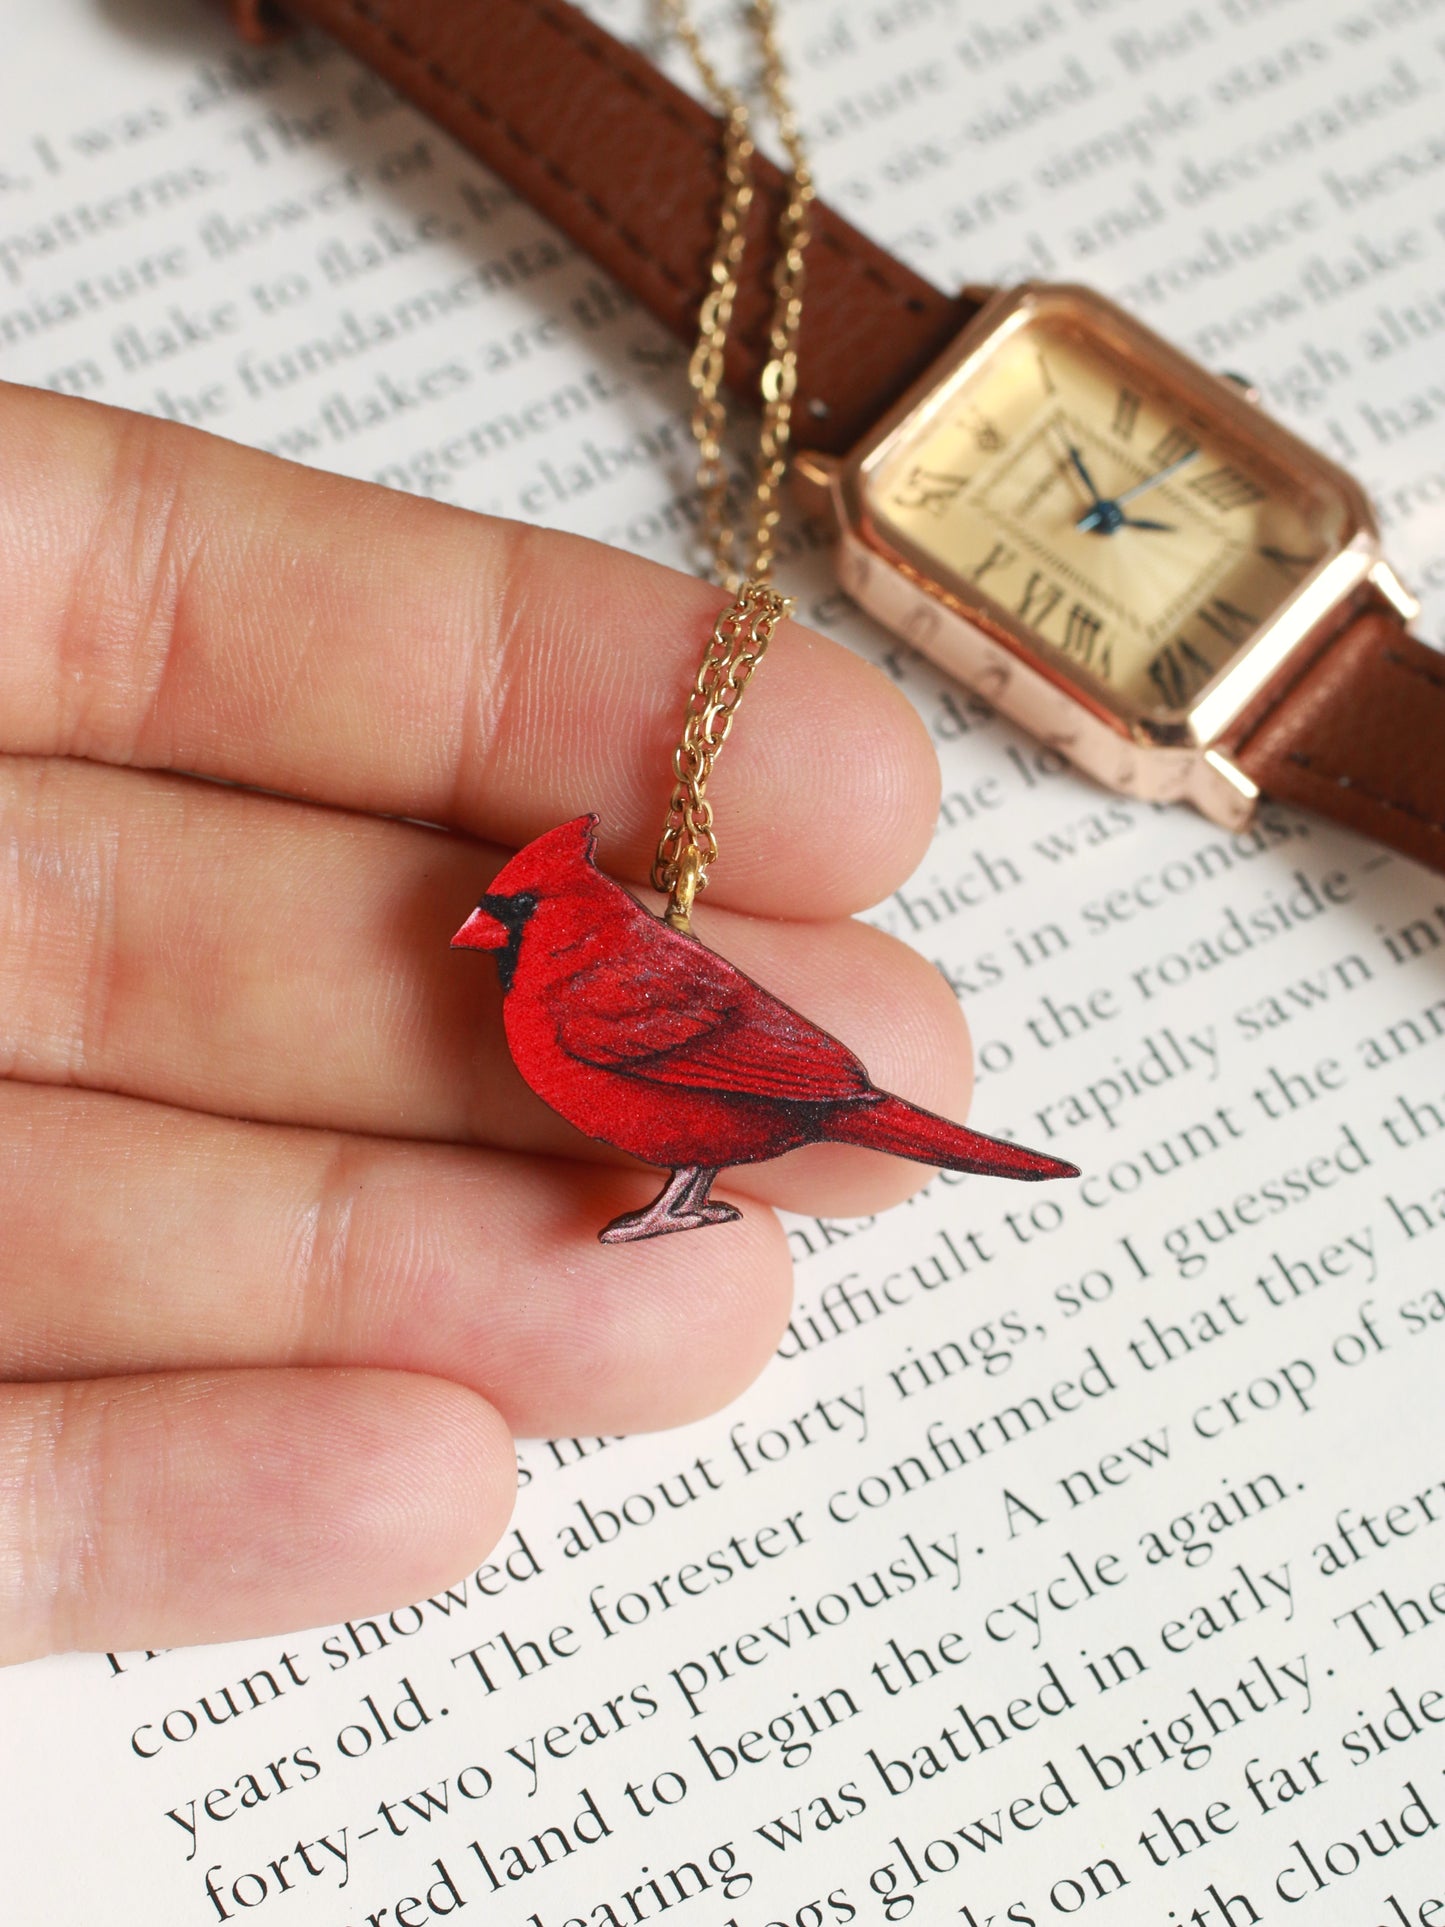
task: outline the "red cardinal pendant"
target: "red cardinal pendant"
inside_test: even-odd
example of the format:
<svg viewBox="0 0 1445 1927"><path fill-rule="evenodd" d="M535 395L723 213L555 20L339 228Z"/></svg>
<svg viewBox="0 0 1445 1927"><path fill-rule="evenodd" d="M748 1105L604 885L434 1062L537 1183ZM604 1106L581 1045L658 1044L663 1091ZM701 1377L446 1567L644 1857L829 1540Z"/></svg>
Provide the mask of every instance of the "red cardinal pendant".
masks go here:
<svg viewBox="0 0 1445 1927"><path fill-rule="evenodd" d="M594 867L595 813L545 833L507 863L451 945L497 953L507 1045L525 1081L552 1109L587 1134L672 1174L648 1208L616 1218L598 1234L603 1243L621 1242L727 1222L741 1215L733 1206L709 1199L710 1187L722 1168L766 1160L820 1139L858 1145L954 1170L1029 1180L1078 1176L1076 1166L970 1131L876 1088L852 1052L693 938L672 929Z"/></svg>

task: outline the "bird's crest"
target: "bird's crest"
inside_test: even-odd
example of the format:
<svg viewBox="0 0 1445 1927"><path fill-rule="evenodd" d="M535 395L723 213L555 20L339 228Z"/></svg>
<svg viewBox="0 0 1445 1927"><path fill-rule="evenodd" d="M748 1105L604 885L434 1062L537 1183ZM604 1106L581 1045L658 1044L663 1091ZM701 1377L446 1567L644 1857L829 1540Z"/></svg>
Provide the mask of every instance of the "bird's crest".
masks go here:
<svg viewBox="0 0 1445 1927"><path fill-rule="evenodd" d="M596 830L600 819L596 813L588 813L541 835L518 852L497 875L490 889L493 896L535 895L544 896L566 890L578 877L579 872L595 872Z"/></svg>

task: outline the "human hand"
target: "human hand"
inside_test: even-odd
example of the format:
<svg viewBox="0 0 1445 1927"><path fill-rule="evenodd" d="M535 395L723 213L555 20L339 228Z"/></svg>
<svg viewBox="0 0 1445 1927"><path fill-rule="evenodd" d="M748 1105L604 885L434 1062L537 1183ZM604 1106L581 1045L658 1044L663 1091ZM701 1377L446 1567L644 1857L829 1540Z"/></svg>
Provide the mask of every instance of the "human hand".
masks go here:
<svg viewBox="0 0 1445 1927"><path fill-rule="evenodd" d="M525 1089L506 1055L496 979L447 943L511 848L590 807L601 811L601 864L641 884L668 792L671 747L720 592L597 545L318 475L192 432L83 403L0 385L0 1201L0 1661L71 1647L124 1649L243 1637L377 1610L425 1594L477 1562L506 1527L515 1479L512 1434L608 1435L695 1419L737 1393L769 1357L788 1314L791 1269L778 1221L757 1203L729 1228L608 1250L596 1227L656 1189L656 1178L573 1133ZM791 625L777 637L712 785L724 850L696 928L705 941L856 1048L880 1084L955 1117L967 1108L970 1058L956 1002L939 975L900 944L845 917L898 886L926 849L938 798L928 736L887 678L826 640ZM926 1174L868 1152L821 1146L726 1175L724 1191L811 1212L871 1212L908 1194Z"/></svg>

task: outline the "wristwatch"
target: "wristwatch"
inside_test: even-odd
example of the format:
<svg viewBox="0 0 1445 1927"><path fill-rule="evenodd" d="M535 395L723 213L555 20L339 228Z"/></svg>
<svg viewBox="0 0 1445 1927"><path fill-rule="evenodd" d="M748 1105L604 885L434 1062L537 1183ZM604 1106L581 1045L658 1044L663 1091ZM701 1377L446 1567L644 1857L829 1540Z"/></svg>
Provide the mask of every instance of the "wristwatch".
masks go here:
<svg viewBox="0 0 1445 1927"><path fill-rule="evenodd" d="M1060 284L943 294L820 204L810 246L794 420L795 479L810 507L834 518L842 585L884 624L1108 787L1146 800L1188 799L1217 824L1241 829L1265 794L1335 818L1432 867L1445 871L1445 658L1407 634L1418 607L1384 558L1367 496L1346 472L1268 417L1247 384L1208 372L1098 293ZM562 0L286 0L286 14L324 29L447 128L685 340L693 339L720 195L719 123L637 53ZM771 301L771 245L784 189L780 174L761 156L726 376L739 395L757 395ZM232 0L244 32L259 38L280 26L262 0Z"/></svg>

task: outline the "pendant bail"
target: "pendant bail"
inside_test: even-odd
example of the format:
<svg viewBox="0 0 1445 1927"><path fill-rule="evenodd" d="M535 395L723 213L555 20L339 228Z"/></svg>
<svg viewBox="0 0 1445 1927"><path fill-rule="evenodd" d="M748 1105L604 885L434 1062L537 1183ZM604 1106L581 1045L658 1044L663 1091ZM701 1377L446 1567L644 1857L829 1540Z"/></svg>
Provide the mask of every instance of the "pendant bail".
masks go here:
<svg viewBox="0 0 1445 1927"><path fill-rule="evenodd" d="M677 860L676 874L664 920L673 929L681 934L689 934L692 907L703 878L703 867L700 855L695 847L689 846Z"/></svg>

